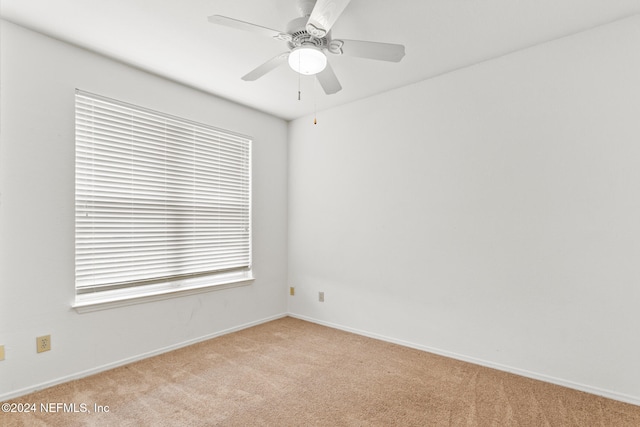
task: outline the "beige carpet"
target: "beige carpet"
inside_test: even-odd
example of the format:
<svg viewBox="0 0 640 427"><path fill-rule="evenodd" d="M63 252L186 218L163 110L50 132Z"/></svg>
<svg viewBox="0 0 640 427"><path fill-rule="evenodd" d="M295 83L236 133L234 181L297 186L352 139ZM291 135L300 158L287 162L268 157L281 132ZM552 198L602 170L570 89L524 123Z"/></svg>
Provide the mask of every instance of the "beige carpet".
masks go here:
<svg viewBox="0 0 640 427"><path fill-rule="evenodd" d="M38 412L27 414L9 414L0 412L0 426L102 426L403 426L640 426L640 407L622 403L526 378L347 333L291 318L284 318L76 381L57 386L16 399L19 403L32 402L38 405ZM40 403L74 403L81 412L83 403L91 413L42 413ZM110 407L108 413L94 413L94 404Z"/></svg>

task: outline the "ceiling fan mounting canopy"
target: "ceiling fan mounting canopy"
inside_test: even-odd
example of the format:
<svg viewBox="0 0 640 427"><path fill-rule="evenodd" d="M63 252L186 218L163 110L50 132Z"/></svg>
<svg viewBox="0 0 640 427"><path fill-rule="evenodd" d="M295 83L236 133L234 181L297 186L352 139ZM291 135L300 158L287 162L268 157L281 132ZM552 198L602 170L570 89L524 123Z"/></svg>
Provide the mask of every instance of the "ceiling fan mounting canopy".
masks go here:
<svg viewBox="0 0 640 427"><path fill-rule="evenodd" d="M297 1L298 5L298 9L300 13L301 16L304 17L308 18L311 14L315 6L316 2L316 0L299 0Z"/></svg>
<svg viewBox="0 0 640 427"><path fill-rule="evenodd" d="M327 59L325 52L337 55L351 56L386 61L399 62L406 53L403 45L356 40L332 39L331 29L351 0L298 0L298 7L302 17L294 19L288 23L286 32L279 31L227 17L214 14L207 19L212 23L259 34L287 43L289 51L281 53L242 77L246 81L254 81L286 62L298 73L308 75L315 74L326 94L332 94L342 90L341 86Z"/></svg>

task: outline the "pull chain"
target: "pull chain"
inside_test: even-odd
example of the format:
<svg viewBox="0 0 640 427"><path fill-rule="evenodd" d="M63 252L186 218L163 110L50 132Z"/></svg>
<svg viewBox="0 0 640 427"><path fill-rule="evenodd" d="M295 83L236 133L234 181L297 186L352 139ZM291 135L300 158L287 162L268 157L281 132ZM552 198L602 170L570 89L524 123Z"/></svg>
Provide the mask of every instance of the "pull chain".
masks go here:
<svg viewBox="0 0 640 427"><path fill-rule="evenodd" d="M302 73L298 72L298 101L302 100L301 99L301 74ZM298 55L299 63L298 70L302 69L301 68L300 61L301 63L301 55Z"/></svg>
<svg viewBox="0 0 640 427"><path fill-rule="evenodd" d="M317 125L317 76L314 80L314 88L313 92L314 104L314 125Z"/></svg>

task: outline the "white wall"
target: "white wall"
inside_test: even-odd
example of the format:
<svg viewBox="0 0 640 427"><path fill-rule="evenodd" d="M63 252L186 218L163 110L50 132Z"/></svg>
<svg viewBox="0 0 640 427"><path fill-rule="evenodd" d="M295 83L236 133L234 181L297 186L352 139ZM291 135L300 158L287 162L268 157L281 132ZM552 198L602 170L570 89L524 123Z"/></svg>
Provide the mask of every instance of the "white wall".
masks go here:
<svg viewBox="0 0 640 427"><path fill-rule="evenodd" d="M289 284L296 287L296 295L289 298L289 310L296 316L513 371L640 404L640 209L640 16L634 17L318 114L318 126L308 117L289 123ZM317 291L325 291L325 303L318 303Z"/></svg>
<svg viewBox="0 0 640 427"><path fill-rule="evenodd" d="M1 20L0 225L0 344L5 344L6 360L0 362L0 400L74 376L267 319L286 313L287 127L284 121L182 86L5 22ZM257 278L252 285L78 315L71 307L74 297L74 91L75 87L178 116L253 136L253 159L254 273ZM52 335L52 351L36 355L35 336Z"/></svg>

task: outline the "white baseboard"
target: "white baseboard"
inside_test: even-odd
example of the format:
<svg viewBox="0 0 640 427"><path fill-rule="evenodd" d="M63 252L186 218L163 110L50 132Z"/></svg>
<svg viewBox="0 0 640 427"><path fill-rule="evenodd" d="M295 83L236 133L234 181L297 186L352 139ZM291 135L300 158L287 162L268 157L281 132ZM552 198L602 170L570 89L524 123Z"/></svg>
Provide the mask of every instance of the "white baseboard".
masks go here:
<svg viewBox="0 0 640 427"><path fill-rule="evenodd" d="M640 406L640 398L633 396L578 383L554 377L479 359L472 357L389 337L293 313L282 313L276 315L189 340L149 352L141 354L97 367L0 395L0 402L12 399L43 389L63 383L92 375L131 363L204 341L265 323L288 316L340 330L380 340L474 364L561 386L627 403Z"/></svg>
<svg viewBox="0 0 640 427"><path fill-rule="evenodd" d="M633 396L595 387L582 384L546 375L487 361L468 356L392 338L374 333L353 328L293 313L288 313L288 316L302 320L367 337L400 345L470 363L490 368L565 387L619 401L635 405L640 406L640 397Z"/></svg>
<svg viewBox="0 0 640 427"><path fill-rule="evenodd" d="M0 402L6 401L12 399L40 390L54 386L63 383L92 375L144 359L168 352L227 334L235 332L288 316L288 313L282 313L273 316L244 324L200 337L155 350L127 358L111 363L55 379L0 395Z"/></svg>

